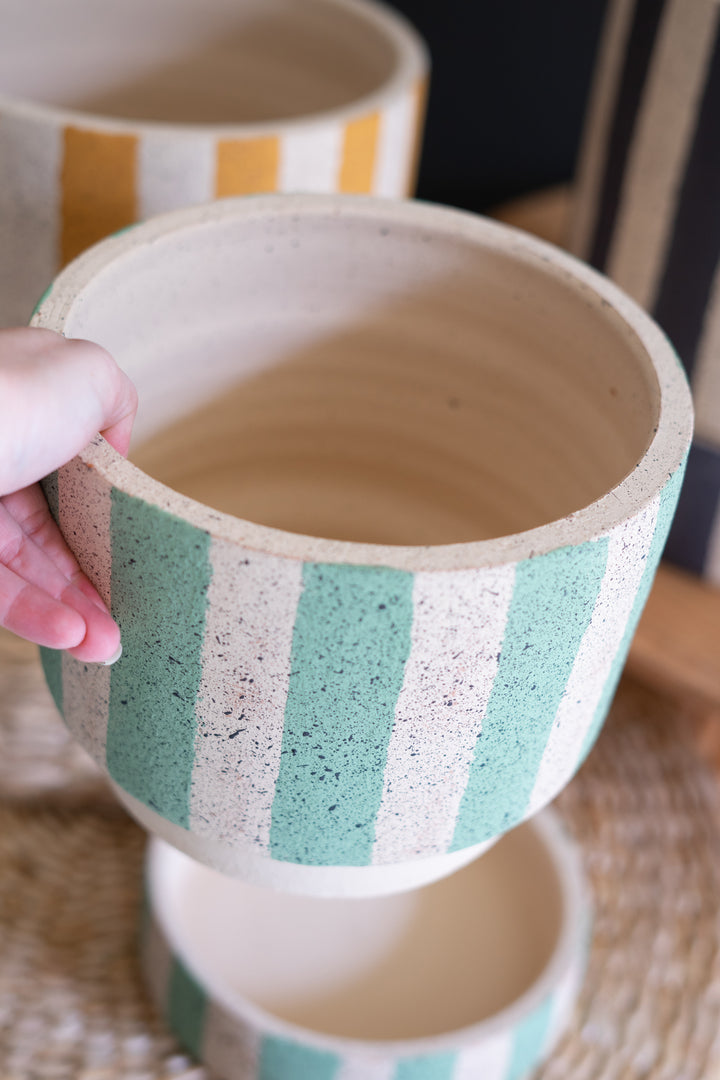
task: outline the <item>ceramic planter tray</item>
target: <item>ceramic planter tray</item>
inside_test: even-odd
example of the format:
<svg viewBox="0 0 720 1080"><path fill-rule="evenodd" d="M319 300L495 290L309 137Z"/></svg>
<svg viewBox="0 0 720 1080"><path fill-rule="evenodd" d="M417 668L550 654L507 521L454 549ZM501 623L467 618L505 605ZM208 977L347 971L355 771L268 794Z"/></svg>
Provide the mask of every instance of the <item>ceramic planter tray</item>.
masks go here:
<svg viewBox="0 0 720 1080"><path fill-rule="evenodd" d="M570 1023L585 971L592 917L577 850L553 810L546 809L461 871L423 889L369 900L300 897L251 886L207 868L156 838L150 842L145 875L146 900L141 935L143 969L151 997L182 1045L224 1080L475 1080L523 1080L550 1055Z"/></svg>

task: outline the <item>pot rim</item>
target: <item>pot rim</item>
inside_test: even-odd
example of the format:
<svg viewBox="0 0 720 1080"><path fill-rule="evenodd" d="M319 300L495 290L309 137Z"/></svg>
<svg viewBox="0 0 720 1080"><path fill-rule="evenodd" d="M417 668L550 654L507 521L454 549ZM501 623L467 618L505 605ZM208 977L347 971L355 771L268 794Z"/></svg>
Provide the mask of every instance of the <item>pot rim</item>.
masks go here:
<svg viewBox="0 0 720 1080"><path fill-rule="evenodd" d="M561 909L559 930L550 955L541 972L526 990L509 1004L481 1021L437 1035L407 1039L365 1039L325 1034L279 1018L229 986L213 983L194 960L189 959L187 947L166 915L166 906L162 896L166 865L181 854L173 847L155 837L150 839L145 867L145 878L148 902L156 927L167 943L173 956L177 956L207 994L208 1000L216 1002L236 1020L266 1035L276 1036L342 1055L349 1052L364 1053L370 1056L414 1058L451 1051L458 1052L475 1047L514 1030L543 1004L574 972L579 976L586 966L592 919L592 907L589 890L582 868L580 851L555 810L546 808L521 826L534 830L552 865L558 883Z"/></svg>
<svg viewBox="0 0 720 1080"><path fill-rule="evenodd" d="M32 121L119 134L161 134L178 136L204 134L238 140L294 131L300 129L307 130L333 123L344 124L357 117L381 110L420 78L427 77L431 65L428 48L419 33L408 19L379 0L312 0L351 12L381 32L395 48L396 60L390 75L374 90L345 105L298 116L266 121L235 123L193 123L147 120L135 120L37 102L32 99L0 92L0 113L18 116Z"/></svg>
<svg viewBox="0 0 720 1080"><path fill-rule="evenodd" d="M308 536L254 523L213 509L174 491L127 461L98 435L78 456L81 461L123 492L137 497L209 533L214 538L241 545L245 549L302 561L390 567L408 571L451 571L503 565L600 538L638 514L657 497L672 475L684 465L692 435L692 403L686 376L673 347L658 325L615 284L571 255L522 231L464 211L419 201L343 195L272 195L232 198L168 213L128 228L89 249L64 269L41 299L30 324L63 333L76 301L82 303L82 291L111 265L170 235L232 220L308 216L365 219L375 227L406 225L448 239L473 243L551 273L591 305L612 310L645 353L657 379L659 402L657 425L639 462L620 482L596 500L566 516L525 531L489 539L428 546L385 545Z"/></svg>

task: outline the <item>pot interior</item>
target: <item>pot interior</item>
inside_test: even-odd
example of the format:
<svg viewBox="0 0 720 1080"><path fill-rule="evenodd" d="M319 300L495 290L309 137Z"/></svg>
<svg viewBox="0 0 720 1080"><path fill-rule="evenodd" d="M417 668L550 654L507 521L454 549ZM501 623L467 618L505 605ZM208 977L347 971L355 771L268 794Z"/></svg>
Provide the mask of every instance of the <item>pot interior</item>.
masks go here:
<svg viewBox="0 0 720 1080"><path fill-rule="evenodd" d="M171 848L164 849L166 875L154 877L155 903L160 905L164 927L210 995L241 1006L244 998L278 1017L315 1031L338 1036L377 1040L422 1038L454 1031L494 1015L528 990L543 972L557 944L563 915L562 894L553 861L532 825L525 825L505 837L479 860L445 880L419 890L380 899L331 900L302 897L252 887L208 869Z"/></svg>
<svg viewBox="0 0 720 1080"><path fill-rule="evenodd" d="M515 533L562 518L590 504L618 484L637 464L652 439L660 405L657 379L643 346L613 308L540 255L498 245L497 233L483 243L433 227L393 221L391 204L379 204L378 219L367 213L328 214L306 206L303 214L266 213L203 223L140 246L106 268L78 297L66 321L65 333L104 343L136 382L142 400L132 460L153 477L213 507L264 525L327 538L402 545L429 545L479 540Z"/></svg>
<svg viewBox="0 0 720 1080"><path fill-rule="evenodd" d="M181 123L242 123L265 122L317 113L345 106L379 89L388 80L398 63L397 46L378 24L367 18L362 8L326 0L141 0L111 4L88 0L4 0L0 48L0 94L111 117Z"/></svg>

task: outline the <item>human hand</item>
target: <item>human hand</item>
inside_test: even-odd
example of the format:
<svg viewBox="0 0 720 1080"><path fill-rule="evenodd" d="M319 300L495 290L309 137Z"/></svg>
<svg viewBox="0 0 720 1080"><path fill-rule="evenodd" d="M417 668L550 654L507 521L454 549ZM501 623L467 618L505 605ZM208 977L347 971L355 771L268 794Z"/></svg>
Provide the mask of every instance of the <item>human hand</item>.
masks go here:
<svg viewBox="0 0 720 1080"><path fill-rule="evenodd" d="M110 663L119 655L121 634L97 591L83 573L54 522L38 481L70 460L89 443L98 430L122 455L127 453L138 398L132 383L103 348L87 341L68 339L44 329L20 328L0 331L0 625L38 644L69 651L77 660Z"/></svg>

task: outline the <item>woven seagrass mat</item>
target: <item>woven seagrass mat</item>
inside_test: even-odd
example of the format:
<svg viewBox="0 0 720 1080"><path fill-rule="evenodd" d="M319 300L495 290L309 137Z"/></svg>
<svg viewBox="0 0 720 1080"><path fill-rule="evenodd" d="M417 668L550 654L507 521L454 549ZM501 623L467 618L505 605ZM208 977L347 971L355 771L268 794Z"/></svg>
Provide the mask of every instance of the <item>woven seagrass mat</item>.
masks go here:
<svg viewBox="0 0 720 1080"><path fill-rule="evenodd" d="M201 1080L206 1074L183 1054L155 1014L143 991L134 947L144 836L116 805L95 768L66 735L45 690L34 650L0 632L0 1080ZM588 973L573 1027L535 1080L696 1080L720 1077L720 822L715 781L685 734L688 726L678 710L637 685L625 682L607 725L586 766L559 799L561 813L582 847L595 902L594 937Z"/></svg>

